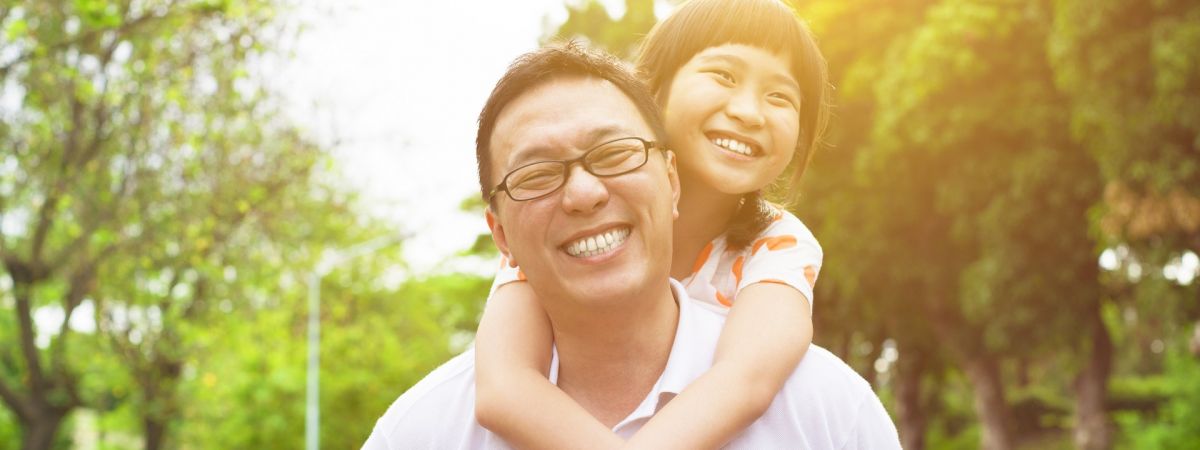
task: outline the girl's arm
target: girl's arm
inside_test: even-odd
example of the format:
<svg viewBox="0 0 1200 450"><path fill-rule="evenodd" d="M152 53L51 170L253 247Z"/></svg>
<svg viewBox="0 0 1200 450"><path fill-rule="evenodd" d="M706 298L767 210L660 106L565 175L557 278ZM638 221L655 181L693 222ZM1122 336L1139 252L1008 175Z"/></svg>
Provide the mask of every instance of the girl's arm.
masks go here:
<svg viewBox="0 0 1200 450"><path fill-rule="evenodd" d="M720 336L712 367L664 407L628 442L631 448L719 448L736 436L764 413L796 367L812 341L813 333L809 302L798 290L788 285L769 282L758 282L743 288L737 295Z"/></svg>
<svg viewBox="0 0 1200 450"><path fill-rule="evenodd" d="M476 337L476 418L480 424L518 448L615 448L624 442L547 379L551 359L552 334L550 324L533 291L526 282L516 281L501 285L488 300Z"/></svg>

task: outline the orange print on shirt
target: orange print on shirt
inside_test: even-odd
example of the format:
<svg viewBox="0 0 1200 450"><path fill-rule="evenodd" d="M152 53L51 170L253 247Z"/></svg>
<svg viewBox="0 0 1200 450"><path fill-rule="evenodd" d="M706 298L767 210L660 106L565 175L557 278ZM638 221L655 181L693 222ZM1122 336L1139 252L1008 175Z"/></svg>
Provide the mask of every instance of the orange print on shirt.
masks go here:
<svg viewBox="0 0 1200 450"><path fill-rule="evenodd" d="M722 292L717 291L716 294L717 299L720 304L727 307L732 307L732 302L721 293Z"/></svg>
<svg viewBox="0 0 1200 450"><path fill-rule="evenodd" d="M732 268L732 272L735 278L735 286L740 286L743 272L744 256L739 256L733 264Z"/></svg>
<svg viewBox="0 0 1200 450"><path fill-rule="evenodd" d="M815 284L817 273L814 266L809 265L804 268L804 274L806 279L810 285L810 286L815 288Z"/></svg>
<svg viewBox="0 0 1200 450"><path fill-rule="evenodd" d="M699 255L693 268L692 273L697 273L703 266L707 261L713 249L713 245L710 241L702 250Z"/></svg>
<svg viewBox="0 0 1200 450"><path fill-rule="evenodd" d="M760 239L754 243L751 253L752 254L756 253L764 244L770 251L789 248L795 246L797 243L796 237L789 235L780 235L782 236L769 237Z"/></svg>

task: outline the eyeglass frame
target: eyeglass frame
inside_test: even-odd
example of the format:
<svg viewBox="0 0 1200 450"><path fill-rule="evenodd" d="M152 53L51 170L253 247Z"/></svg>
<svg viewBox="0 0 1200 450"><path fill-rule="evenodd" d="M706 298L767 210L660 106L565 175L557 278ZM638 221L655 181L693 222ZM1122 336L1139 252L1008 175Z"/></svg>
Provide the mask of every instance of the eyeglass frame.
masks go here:
<svg viewBox="0 0 1200 450"><path fill-rule="evenodd" d="M569 180L572 165L581 164L586 172L598 178L609 178L627 174L637 170L644 166L649 160L649 149L660 149L657 142L633 136L629 136L610 140L600 143L589 149L576 158L561 160L545 160L528 163L509 171L500 182L489 192L488 203L492 202L497 194L503 191L512 200L518 202L532 201L550 196L566 185ZM545 163L558 163L562 165L563 169L562 181L557 187L545 193L532 198L520 199L513 197L508 185L508 180L511 175L527 167ZM586 160L589 155L609 144L625 140L638 140L642 145L642 151L645 158L640 164L625 171L613 174L601 175L594 172Z"/></svg>

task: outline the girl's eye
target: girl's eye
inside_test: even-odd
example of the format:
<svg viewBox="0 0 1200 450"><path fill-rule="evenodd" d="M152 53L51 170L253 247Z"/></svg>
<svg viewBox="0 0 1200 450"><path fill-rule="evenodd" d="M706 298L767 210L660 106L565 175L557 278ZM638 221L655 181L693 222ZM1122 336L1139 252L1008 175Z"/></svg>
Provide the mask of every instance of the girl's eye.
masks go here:
<svg viewBox="0 0 1200 450"><path fill-rule="evenodd" d="M790 95L783 93L776 92L768 95L771 100L778 105L782 106L786 105L798 109L798 105L796 101Z"/></svg>

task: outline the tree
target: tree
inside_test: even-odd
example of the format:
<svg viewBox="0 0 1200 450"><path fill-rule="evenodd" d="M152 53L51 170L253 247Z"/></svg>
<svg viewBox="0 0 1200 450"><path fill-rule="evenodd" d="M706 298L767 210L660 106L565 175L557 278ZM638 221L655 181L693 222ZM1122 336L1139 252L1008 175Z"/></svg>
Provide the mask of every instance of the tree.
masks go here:
<svg viewBox="0 0 1200 450"><path fill-rule="evenodd" d="M603 48L617 56L627 59L633 58L642 38L657 21L654 12L654 0L625 0L625 15L616 19L612 18L604 5L595 0L588 0L582 3L566 6L569 17L542 41L579 38L587 40L596 47Z"/></svg>
<svg viewBox="0 0 1200 450"><path fill-rule="evenodd" d="M274 20L276 2L172 1L25 1L0 7L0 25L6 36L6 58L0 62L0 82L7 100L0 125L3 164L16 167L0 173L0 216L7 225L0 236L0 259L11 282L13 307L3 311L14 316L19 333L1 335L5 349L19 349L19 356L1 358L0 396L23 427L23 448L47 449L67 413L91 400L81 388L89 360L73 355L79 345L102 351L94 335L77 334L68 325L81 303L91 300L105 316L141 311L144 321L101 321L140 387L147 448L159 448L175 406L169 399L182 369L178 323L200 315L213 283L223 272L222 262L239 251L226 246L237 241L245 223L286 218L296 203L288 198L308 193L311 169L323 153L292 126L278 119L271 95L250 74L249 62L270 52L280 27ZM57 304L66 317L45 348L37 344L34 311Z"/></svg>
<svg viewBox="0 0 1200 450"><path fill-rule="evenodd" d="M1038 2L991 3L944 0L929 8L918 27L889 40L877 78L868 82L876 103L868 137L856 153L856 182L866 185L867 200L857 199L869 231L858 236L887 236L870 240L865 252L854 253L878 272L849 269L848 279L871 280L894 294L877 299L881 303L907 298L896 322L902 327L928 327L972 383L984 448L1012 448L1015 424L1000 363L1011 358L1025 359L1070 339L1057 331L1070 324L1060 321L1081 311L1096 311L1099 298L1086 212L1098 196L1094 164L1065 131L1066 99L1054 89L1049 69L1034 51L1046 38L1049 9ZM921 255L915 259L897 265L898 255ZM1044 301L1047 292L1058 293L1056 302ZM913 333L894 329L892 335L905 336Z"/></svg>
<svg viewBox="0 0 1200 450"><path fill-rule="evenodd" d="M1055 2L1054 28L1048 47L1058 87L1072 95L1071 126L1077 139L1085 143L1102 170L1105 182L1103 210L1095 223L1107 247L1130 249L1121 268L1136 266L1155 277L1170 260L1185 251L1200 253L1200 172L1195 164L1200 158L1200 67L1196 66L1200 56L1200 6L1186 1L1163 1L1150 4L1109 0L1094 2L1063 0ZM1200 330L1196 309L1187 307L1199 297L1194 293L1189 297L1156 295L1136 308L1166 325L1163 331L1172 336L1187 332L1176 328L1180 318ZM1107 443L1095 430L1100 428L1097 418L1078 432L1076 442L1083 448L1105 448ZM1140 297L1121 294L1142 276L1128 277L1123 269L1120 275L1107 278L1112 297L1126 301ZM1097 382L1081 376L1081 387ZM1174 297L1174 304L1163 304Z"/></svg>

